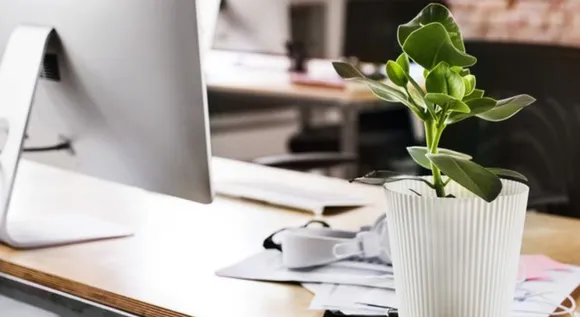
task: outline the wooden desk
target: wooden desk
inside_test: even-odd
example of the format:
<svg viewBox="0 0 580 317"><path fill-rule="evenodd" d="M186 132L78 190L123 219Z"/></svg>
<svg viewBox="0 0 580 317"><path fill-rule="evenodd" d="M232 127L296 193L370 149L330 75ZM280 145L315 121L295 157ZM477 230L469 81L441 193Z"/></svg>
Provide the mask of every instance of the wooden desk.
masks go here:
<svg viewBox="0 0 580 317"><path fill-rule="evenodd" d="M378 100L366 87L359 85L350 85L350 88L342 89L312 86L312 87L293 84L289 72L290 64L287 56L213 50L204 62L208 89L210 91L238 94L258 94L270 97L279 97L297 99L306 99L324 104L325 102L336 103L346 107L350 103L359 103L374 102ZM333 60L313 59L308 62L309 71L316 77L340 80L332 66Z"/></svg>
<svg viewBox="0 0 580 317"><path fill-rule="evenodd" d="M138 315L155 316L289 316L321 316L321 312L307 310L311 295L299 286L221 278L213 274L217 269L230 265L260 250L262 241L268 234L282 227L301 225L311 218L309 214L237 200L217 197L214 204L207 206L98 180L25 161L19 172L14 200L17 212L33 212L51 213L70 208L133 226L137 230L134 237L31 251L16 251L0 245L0 271L33 282L83 298ZM374 202L371 206L353 211L325 217L332 225L353 229L372 222L384 209L383 193L380 188L348 183L340 180L279 170L216 158L213 167L217 181L229 178L244 179L248 178L299 184L303 187L345 190L367 196ZM543 215L529 214L527 222L524 240L524 253L544 253L560 261L580 265L580 221Z"/></svg>
<svg viewBox="0 0 580 317"><path fill-rule="evenodd" d="M233 99L250 97L264 99L267 103L277 107L282 104L292 107L298 107L300 114L300 125L303 130L310 126L311 113L314 108L327 107L336 108L340 111L342 123L341 140L341 150L346 153L358 153L358 114L361 109L382 104L364 85L351 83L344 89L314 86L306 86L293 84L288 70L290 66L288 58L284 56L214 50L207 57L204 63L206 70L206 79L209 93L227 95ZM340 81L332 66L332 60L324 60L314 59L308 63L309 73L318 78L329 78ZM357 176L352 170L347 177Z"/></svg>

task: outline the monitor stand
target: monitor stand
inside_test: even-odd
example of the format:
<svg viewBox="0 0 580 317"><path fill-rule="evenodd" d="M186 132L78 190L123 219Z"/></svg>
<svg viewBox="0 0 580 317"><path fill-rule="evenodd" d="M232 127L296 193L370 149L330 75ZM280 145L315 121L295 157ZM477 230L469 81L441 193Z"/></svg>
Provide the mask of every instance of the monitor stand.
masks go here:
<svg viewBox="0 0 580 317"><path fill-rule="evenodd" d="M132 234L120 225L112 224L85 216L79 213L69 214L55 214L27 219L19 217L17 221L8 216L10 208L10 203L22 150L23 142L29 119L38 79L46 50L50 41L56 37L56 33L52 27L20 25L14 30L8 42L0 67L0 118L7 126L8 131L6 141L0 157L0 241L15 248L36 248L127 236Z"/></svg>

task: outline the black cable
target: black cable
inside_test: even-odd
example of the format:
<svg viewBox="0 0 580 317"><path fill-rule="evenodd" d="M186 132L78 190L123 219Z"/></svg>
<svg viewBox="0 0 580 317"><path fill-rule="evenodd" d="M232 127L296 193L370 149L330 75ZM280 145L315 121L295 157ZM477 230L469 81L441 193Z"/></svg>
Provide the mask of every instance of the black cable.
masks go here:
<svg viewBox="0 0 580 317"><path fill-rule="evenodd" d="M51 146L39 147L35 147L25 148L24 147L23 152L42 152L53 151L68 150L72 149L72 145L71 142L67 140L57 144Z"/></svg>

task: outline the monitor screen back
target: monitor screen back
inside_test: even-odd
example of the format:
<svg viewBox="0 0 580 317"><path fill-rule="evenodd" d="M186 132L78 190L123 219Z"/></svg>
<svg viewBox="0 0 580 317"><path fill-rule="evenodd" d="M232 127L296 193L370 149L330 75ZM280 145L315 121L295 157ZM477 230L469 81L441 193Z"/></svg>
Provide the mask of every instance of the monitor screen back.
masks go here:
<svg viewBox="0 0 580 317"><path fill-rule="evenodd" d="M46 145L64 137L71 139L75 155L58 153L34 155L33 159L71 169L97 177L208 204L213 199L210 172L209 126L205 84L201 69L202 42L199 38L195 1L167 0L0 0L0 52L4 51L12 30L20 24L48 25L55 28L57 36L50 47L57 55L61 77L59 81L41 79L38 85L28 131L29 137L25 145L31 146ZM213 24L210 16L204 23Z"/></svg>

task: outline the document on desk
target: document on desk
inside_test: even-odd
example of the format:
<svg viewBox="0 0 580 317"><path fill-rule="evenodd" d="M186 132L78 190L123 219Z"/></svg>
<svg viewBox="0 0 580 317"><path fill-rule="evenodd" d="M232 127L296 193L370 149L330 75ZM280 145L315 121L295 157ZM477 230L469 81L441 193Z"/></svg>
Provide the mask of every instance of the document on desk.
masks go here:
<svg viewBox="0 0 580 317"><path fill-rule="evenodd" d="M389 307L396 308L398 305L395 290L370 287L335 284L319 284L307 283L302 285L315 294L309 309L316 310L325 310L340 311L346 315L385 315ZM567 270L552 270L548 272L545 279L536 279L516 285L511 317L549 317L556 307L565 301L566 297L574 292L580 284L580 267L569 266Z"/></svg>
<svg viewBox="0 0 580 317"><path fill-rule="evenodd" d="M325 283L370 286L378 288L394 288L394 283L392 277L392 268L384 265L376 265L346 260L323 266L308 269L292 270L283 266L281 252L277 250L265 250L232 266L220 270L215 273L219 276L243 279L267 281L292 282L304 282Z"/></svg>
<svg viewBox="0 0 580 317"><path fill-rule="evenodd" d="M311 212L317 215L322 214L327 208L351 208L364 206L370 203L367 199L345 192L317 190L308 190L303 188L298 184L295 186L285 185L277 183L236 181L221 181L216 186L216 192L223 195L258 201L274 205L287 207Z"/></svg>

